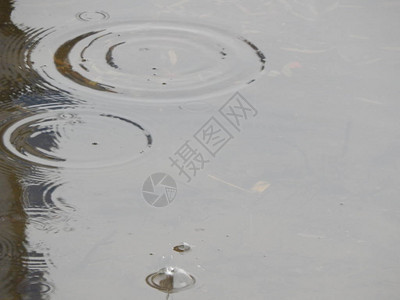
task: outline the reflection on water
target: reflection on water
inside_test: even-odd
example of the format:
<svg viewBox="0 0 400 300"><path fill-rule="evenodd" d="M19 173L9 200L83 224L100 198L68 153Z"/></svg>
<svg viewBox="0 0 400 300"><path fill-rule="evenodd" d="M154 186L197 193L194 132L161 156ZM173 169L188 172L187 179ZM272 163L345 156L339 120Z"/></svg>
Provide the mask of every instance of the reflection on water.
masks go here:
<svg viewBox="0 0 400 300"><path fill-rule="evenodd" d="M52 284L47 280L48 272L48 267L44 252L36 251L30 242L26 232L29 223L36 218L31 213L35 206L30 203L25 203L27 199L42 203L36 207L47 214L50 206L57 207L50 198L37 200L43 196L40 192L28 195L23 183L24 179L32 172L32 168L25 164L20 164L6 155L4 147L0 147L0 280L0 299L46 299L46 295L50 294L52 290ZM33 92L41 94L46 83L32 69L32 65L28 63L27 54L30 48L35 45L37 37L42 35L45 31L26 28L23 31L10 22L10 15L13 9L12 2L1 0L0 5L0 129L2 137L4 133L4 122L16 115L28 116L30 113L18 104L18 98ZM42 200L46 202L46 206Z"/></svg>
<svg viewBox="0 0 400 300"><path fill-rule="evenodd" d="M58 193L57 189L63 185L60 183L56 182L54 178L46 180L48 181L36 182L33 181L25 183L24 202L25 211L29 219L29 224L38 230L57 233L61 230L70 230L69 223L71 216L75 209L64 200L62 196Z"/></svg>
<svg viewBox="0 0 400 300"><path fill-rule="evenodd" d="M9 1L1 1L0 29L1 33L0 55L0 68L1 72L0 81L0 93L3 100L9 97L15 97L24 93L36 91L41 92L51 87L40 75L33 71L33 64L30 59L31 52L41 38L47 34L47 30L26 28L21 29L14 25L10 20L10 15L12 7Z"/></svg>

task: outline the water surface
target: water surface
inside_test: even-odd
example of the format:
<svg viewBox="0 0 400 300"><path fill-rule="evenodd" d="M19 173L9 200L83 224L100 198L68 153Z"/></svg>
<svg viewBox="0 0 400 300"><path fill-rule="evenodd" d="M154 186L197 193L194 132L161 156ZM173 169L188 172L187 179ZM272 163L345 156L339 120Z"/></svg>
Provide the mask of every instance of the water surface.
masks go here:
<svg viewBox="0 0 400 300"><path fill-rule="evenodd" d="M0 1L0 299L273 299L396 299L399 294L399 160L400 138L398 88L400 49L398 35L400 5L395 1L282 0L222 1L149 1L142 3L127 1L42 1L38 3L19 1ZM166 195L168 200L157 206L143 197L144 186L148 195ZM156 178L172 178L174 183L163 181ZM187 158L185 169L178 167Z"/></svg>

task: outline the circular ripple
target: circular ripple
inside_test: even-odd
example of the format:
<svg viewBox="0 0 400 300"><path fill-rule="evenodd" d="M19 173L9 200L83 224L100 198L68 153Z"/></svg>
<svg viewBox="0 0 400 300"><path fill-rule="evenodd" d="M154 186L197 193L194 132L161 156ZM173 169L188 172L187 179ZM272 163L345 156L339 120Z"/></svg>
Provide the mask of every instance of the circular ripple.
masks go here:
<svg viewBox="0 0 400 300"><path fill-rule="evenodd" d="M0 262L4 260L5 259L14 259L22 256L23 254L23 248L22 243L19 242L12 239L13 235L11 234L8 236L0 236Z"/></svg>
<svg viewBox="0 0 400 300"><path fill-rule="evenodd" d="M33 63L30 58L32 52L36 45L40 42L42 38L51 33L51 29L34 29L26 27L19 28L12 24L3 24L0 27L0 33L2 36L2 43L0 46L0 68L1 72L0 81L0 93L10 96L18 95L35 90L42 90L51 88L49 84L45 81L43 76L41 76L34 71Z"/></svg>
<svg viewBox="0 0 400 300"><path fill-rule="evenodd" d="M43 297L50 294L55 290L52 284L46 280L46 272L39 269L30 269L27 275L27 277L18 284L17 289L20 294L24 295L26 299L36 299L40 295Z"/></svg>
<svg viewBox="0 0 400 300"><path fill-rule="evenodd" d="M75 91L96 93L102 96L109 92L113 99L118 98L142 101L185 101L195 98L199 98L238 89L252 82L264 71L266 60L264 54L251 42L244 38L213 28L204 26L170 22L138 22L134 23L111 24L105 28L97 26L87 27L56 36L52 35L42 40L32 55L32 60L43 67L37 70L41 75L50 79L54 85L62 87L66 86ZM49 51L55 55L49 57Z"/></svg>
<svg viewBox="0 0 400 300"><path fill-rule="evenodd" d="M28 222L34 226L37 229L49 232L57 232L61 230L72 230L69 224L70 222L71 216L75 209L64 200L58 190L63 185L60 183L48 183L44 184L40 184L36 185L32 184L27 187L24 196L25 202L24 209L28 217Z"/></svg>
<svg viewBox="0 0 400 300"><path fill-rule="evenodd" d="M85 22L92 21L97 21L108 20L110 16L109 15L107 12L101 11L83 11L85 12L80 12L76 14L76 18L81 21L87 21Z"/></svg>
<svg viewBox="0 0 400 300"><path fill-rule="evenodd" d="M54 167L85 168L91 168L102 167L126 163L141 156L151 147L152 137L140 124L120 116L90 111L70 111L59 112L53 111L23 118L7 125L3 131L2 142L1 146L13 156L35 164Z"/></svg>

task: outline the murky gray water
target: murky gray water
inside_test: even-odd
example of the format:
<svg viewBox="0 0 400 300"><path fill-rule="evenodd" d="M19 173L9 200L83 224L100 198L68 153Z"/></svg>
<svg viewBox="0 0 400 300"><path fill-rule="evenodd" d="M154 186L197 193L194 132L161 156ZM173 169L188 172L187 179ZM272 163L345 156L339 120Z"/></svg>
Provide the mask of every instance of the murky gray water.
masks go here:
<svg viewBox="0 0 400 300"><path fill-rule="evenodd" d="M348 299L397 299L400 293L399 216L400 89L398 85L400 56L399 27L400 2L396 1L283 0L259 1L150 1L138 3L122 0L110 2L86 1L5 1L0 1L0 299Z"/></svg>

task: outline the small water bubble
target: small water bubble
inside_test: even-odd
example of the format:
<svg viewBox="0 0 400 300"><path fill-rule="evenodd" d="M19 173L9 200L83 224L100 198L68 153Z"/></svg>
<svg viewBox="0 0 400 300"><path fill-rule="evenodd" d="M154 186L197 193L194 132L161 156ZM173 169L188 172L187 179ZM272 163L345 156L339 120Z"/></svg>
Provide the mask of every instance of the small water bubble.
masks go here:
<svg viewBox="0 0 400 300"><path fill-rule="evenodd" d="M195 284L195 278L183 269L176 267L170 267L170 266L161 269L157 272L151 274L146 277L146 281L150 286L159 290L166 293L176 293L191 287Z"/></svg>

